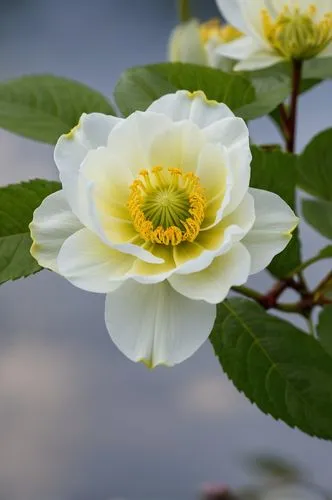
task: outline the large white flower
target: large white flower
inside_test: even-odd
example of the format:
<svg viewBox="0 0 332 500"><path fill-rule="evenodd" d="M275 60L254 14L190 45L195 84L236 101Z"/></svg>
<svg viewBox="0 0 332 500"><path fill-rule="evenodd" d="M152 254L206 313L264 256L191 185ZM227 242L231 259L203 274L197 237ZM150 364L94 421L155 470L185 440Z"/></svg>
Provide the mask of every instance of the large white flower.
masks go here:
<svg viewBox="0 0 332 500"><path fill-rule="evenodd" d="M247 127L243 120L234 116L226 105L207 100L202 92L179 91L162 97L151 105L146 112L135 112L125 120L96 113L82 116L79 125L68 134L60 137L55 149L55 159L63 186L62 190L46 198L36 211L30 227L33 240L32 254L41 265L58 273L75 285L88 291L106 293L106 324L112 339L122 352L134 361L143 361L152 367L159 364L173 365L191 356L208 337L216 316L216 304L224 299L232 286L244 284L250 275L264 269L274 256L286 246L297 223L294 213L278 196L269 192L249 188L250 166L251 159Z"/></svg>
<svg viewBox="0 0 332 500"><path fill-rule="evenodd" d="M232 69L234 62L226 56L226 58L220 55L217 50L220 45L227 43L240 38L243 34L232 26L226 24L222 25L219 19L213 19L207 22L200 24L196 19L192 19L175 27L171 34L168 47L168 57L171 62L175 62L190 63L209 66L228 71Z"/></svg>
<svg viewBox="0 0 332 500"><path fill-rule="evenodd" d="M246 35L240 39L218 47L219 54L240 61L233 69L237 70L253 70L268 67L285 60L303 60L315 57L327 57L332 56L332 0L216 0L222 14L228 21Z"/></svg>

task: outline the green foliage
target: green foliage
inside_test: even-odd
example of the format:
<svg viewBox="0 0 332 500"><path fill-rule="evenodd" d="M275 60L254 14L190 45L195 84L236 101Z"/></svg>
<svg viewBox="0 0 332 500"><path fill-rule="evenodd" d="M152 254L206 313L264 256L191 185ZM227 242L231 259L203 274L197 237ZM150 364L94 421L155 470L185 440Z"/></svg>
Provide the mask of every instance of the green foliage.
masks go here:
<svg viewBox="0 0 332 500"><path fill-rule="evenodd" d="M309 144L299 158L298 165L298 183L300 187L308 193L328 201L332 201L332 160L332 129L328 129L317 135Z"/></svg>
<svg viewBox="0 0 332 500"><path fill-rule="evenodd" d="M32 219L34 210L39 206L44 198L54 192L60 189L61 185L56 182L35 179L31 181L0 188L0 284L9 280L13 280L33 274L40 270L40 267L30 254L31 240L28 226Z"/></svg>
<svg viewBox="0 0 332 500"><path fill-rule="evenodd" d="M302 209L303 215L306 221L316 230L322 235L327 238L332 240L332 202L321 200L303 200L302 205Z"/></svg>
<svg viewBox="0 0 332 500"><path fill-rule="evenodd" d="M317 332L321 343L324 348L329 355L332 356L332 305L328 305L330 306L325 306L321 313L320 313L318 326L317 327Z"/></svg>
<svg viewBox="0 0 332 500"><path fill-rule="evenodd" d="M124 72L117 83L114 94L117 105L125 117L136 110L144 110L155 100L163 95L181 89L190 91L203 90L209 99L225 103L233 110L235 114L247 120L254 119L271 111L288 96L289 89L282 76L258 77L252 77L252 83L242 75L225 73L219 70L207 67L190 64L174 63L164 63L132 68Z"/></svg>
<svg viewBox="0 0 332 500"><path fill-rule="evenodd" d="M67 132L77 124L82 113L101 112L107 114L114 114L114 110L104 96L98 92L81 83L71 80L50 75L32 75L5 82L0 83L0 127L28 138L52 144L56 142L60 135Z"/></svg>
<svg viewBox="0 0 332 500"><path fill-rule="evenodd" d="M289 323L268 314L258 305L245 299L232 299L218 306L218 314L214 329L210 338L216 354L223 368L238 389L242 392L264 412L282 420L292 427L296 427L311 435L326 439L332 439L332 424L331 420L332 404L332 365L331 360L318 341Z"/></svg>
<svg viewBox="0 0 332 500"><path fill-rule="evenodd" d="M279 151L266 151L260 148L252 147L253 158L252 163L251 186L257 188L271 191L279 195L291 207L295 209L296 168L297 160L296 156ZM300 253L300 243L298 235L298 231L294 231L292 240L283 252L275 257L269 268L270 272L274 275L280 278L287 276L292 271L299 266L301 262Z"/></svg>

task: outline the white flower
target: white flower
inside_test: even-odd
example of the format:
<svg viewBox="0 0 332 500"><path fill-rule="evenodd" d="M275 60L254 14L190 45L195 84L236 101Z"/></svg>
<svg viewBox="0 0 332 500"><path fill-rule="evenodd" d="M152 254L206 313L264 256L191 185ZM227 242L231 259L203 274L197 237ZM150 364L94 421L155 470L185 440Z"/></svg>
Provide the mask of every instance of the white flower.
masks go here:
<svg viewBox="0 0 332 500"><path fill-rule="evenodd" d="M224 300L232 286L244 284L250 275L264 269L274 256L285 248L297 223L294 213L276 194L256 189L249 189L250 161L248 130L244 121L235 117L226 105L207 100L202 92L179 91L162 97L151 105L146 112L135 112L125 120L96 113L82 116L79 125L68 134L60 137L55 149L55 159L63 186L62 190L46 198L36 211L30 227L33 241L31 252L41 265L58 273L80 288L93 292L106 293L106 324L112 339L121 351L133 361L143 361L152 367L159 364L174 365L191 356L209 336L216 316L216 304Z"/></svg>
<svg viewBox="0 0 332 500"><path fill-rule="evenodd" d="M171 62L191 63L201 65L205 65L221 69L227 71L231 70L234 63L231 59L223 57L217 52L217 48L222 44L235 40L241 37L242 33L235 28L227 24L222 25L219 19L213 19L207 22L200 24L197 20L193 19L175 27L171 34L168 49L168 57Z"/></svg>
<svg viewBox="0 0 332 500"><path fill-rule="evenodd" d="M327 57L332 56L332 0L216 0L222 14L230 23L247 35L228 44L221 45L218 49L219 54L240 61L233 69L237 70L254 70L271 66L285 60L303 60L315 57Z"/></svg>

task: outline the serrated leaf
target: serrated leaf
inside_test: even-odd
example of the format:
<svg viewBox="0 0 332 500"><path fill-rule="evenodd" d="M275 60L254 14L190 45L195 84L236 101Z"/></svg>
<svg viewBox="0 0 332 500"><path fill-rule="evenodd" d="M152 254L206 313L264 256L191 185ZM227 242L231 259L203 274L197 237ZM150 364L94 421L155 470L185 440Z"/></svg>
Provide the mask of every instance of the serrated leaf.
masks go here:
<svg viewBox="0 0 332 500"><path fill-rule="evenodd" d="M323 347L330 356L332 356L332 305L327 305L329 306L325 306L321 313L320 312L319 321L317 327L317 331L319 339Z"/></svg>
<svg viewBox="0 0 332 500"><path fill-rule="evenodd" d="M32 75L1 83L0 84L0 127L22 136L39 141L54 144L61 134L68 132L77 124L82 113L100 112L107 114L115 114L113 108L105 97L100 93L79 82L50 75Z"/></svg>
<svg viewBox="0 0 332 500"><path fill-rule="evenodd" d="M322 235L327 238L332 240L332 202L321 200L303 200L302 204L302 208L303 216L309 225L310 225Z"/></svg>
<svg viewBox="0 0 332 500"><path fill-rule="evenodd" d="M307 192L313 195L328 201L332 201L332 129L327 129L313 138L313 139L305 149L303 153L299 156L298 167L298 183L301 188Z"/></svg>
<svg viewBox="0 0 332 500"><path fill-rule="evenodd" d="M44 198L54 192L60 189L61 185L57 182L48 181L36 179L19 184L15 184L0 188L0 284L10 280L13 280L33 274L42 269L30 254L31 241L29 229L29 225L32 219L34 210L39 206Z"/></svg>
<svg viewBox="0 0 332 500"><path fill-rule="evenodd" d="M296 156L279 151L265 151L257 147L252 146L252 150L253 158L251 166L251 179L250 183L252 187L262 189L276 193L293 209L295 209L296 167L297 160ZM275 257L269 267L270 272L277 277L281 278L286 276L301 264L300 252L300 243L297 230L295 231L289 244L283 252Z"/></svg>
<svg viewBox="0 0 332 500"><path fill-rule="evenodd" d="M243 299L231 299L218 306L217 320L210 338L216 354L224 370L238 389L242 392L265 413L283 421L291 427L297 427L305 433L325 439L332 439L332 365L331 360L318 341L284 320L269 315L256 303Z"/></svg>
<svg viewBox="0 0 332 500"><path fill-rule="evenodd" d="M239 75L224 73L216 69L192 64L172 63L163 63L140 67L136 67L126 70L120 78L115 88L114 94L117 105L124 117L137 110L145 110L153 101L166 94L182 89L190 91L203 90L208 99L224 102L238 115L241 107L253 101L255 97L255 91L250 82Z"/></svg>

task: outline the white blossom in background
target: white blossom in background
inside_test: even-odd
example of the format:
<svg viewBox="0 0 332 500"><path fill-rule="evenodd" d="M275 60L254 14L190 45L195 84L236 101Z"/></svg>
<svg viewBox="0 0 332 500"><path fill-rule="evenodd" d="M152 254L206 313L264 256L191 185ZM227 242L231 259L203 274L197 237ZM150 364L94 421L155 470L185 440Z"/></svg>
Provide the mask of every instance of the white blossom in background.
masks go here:
<svg viewBox="0 0 332 500"><path fill-rule="evenodd" d="M190 20L175 27L171 34L168 47L168 59L172 62L190 63L209 66L227 71L231 70L234 64L232 60L219 54L217 50L220 45L239 39L243 35L235 28L226 24L222 24L220 20L216 18L201 24L195 19Z"/></svg>
<svg viewBox="0 0 332 500"><path fill-rule="evenodd" d="M221 55L239 61L233 69L237 70L254 70L271 66L280 62L293 59L304 60L316 57L332 57L332 0L216 0L219 9L228 22L245 34L242 38L219 46L217 52Z"/></svg>
<svg viewBox="0 0 332 500"><path fill-rule="evenodd" d="M250 275L264 269L275 255L286 247L299 220L286 203L275 194L266 191L249 188L251 154L247 126L243 120L234 116L226 105L207 100L202 92L181 91L161 97L144 112L136 112L124 119L98 114L83 115L78 125L69 134L61 136L55 148L55 160L64 189L47 197L36 211L30 227L33 240L31 253L41 265L58 273L78 287L88 291L107 294L105 317L110 336L121 351L133 361L143 361L150 366L176 364L191 356L209 336L216 316L216 304L224 300L232 286L244 284Z"/></svg>

